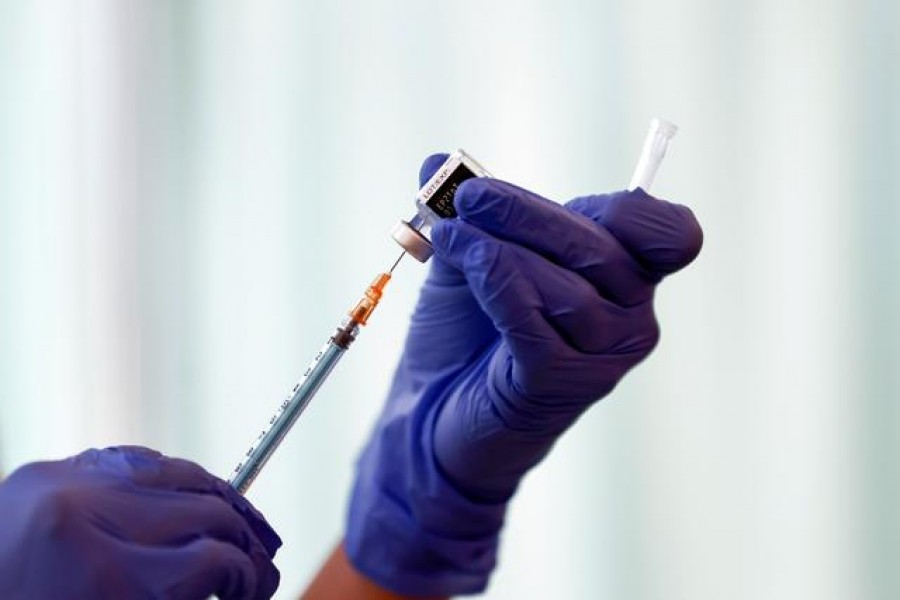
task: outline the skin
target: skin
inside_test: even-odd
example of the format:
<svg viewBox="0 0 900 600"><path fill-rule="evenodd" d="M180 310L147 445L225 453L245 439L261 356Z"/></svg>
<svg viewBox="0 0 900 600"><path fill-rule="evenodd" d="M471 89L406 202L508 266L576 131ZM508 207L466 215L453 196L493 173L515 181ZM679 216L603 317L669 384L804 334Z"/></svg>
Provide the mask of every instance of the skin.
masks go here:
<svg viewBox="0 0 900 600"><path fill-rule="evenodd" d="M301 595L301 600L446 600L446 597L432 596L403 596L382 588L358 572L351 564L344 550L343 544L339 544L326 561L306 591Z"/></svg>

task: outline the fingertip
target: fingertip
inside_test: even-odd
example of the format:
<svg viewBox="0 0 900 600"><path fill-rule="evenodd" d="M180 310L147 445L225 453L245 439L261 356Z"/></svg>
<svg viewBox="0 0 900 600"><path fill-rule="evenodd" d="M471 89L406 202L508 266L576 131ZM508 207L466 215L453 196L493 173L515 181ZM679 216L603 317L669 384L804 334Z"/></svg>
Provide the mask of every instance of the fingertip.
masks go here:
<svg viewBox="0 0 900 600"><path fill-rule="evenodd" d="M446 153L436 153L427 157L422 164L419 173L419 187L423 186L434 174L450 155Z"/></svg>
<svg viewBox="0 0 900 600"><path fill-rule="evenodd" d="M703 231L693 213L688 207L656 198L639 187L633 190L578 198L567 204L568 209L588 217L606 228L649 270L660 275L672 274L690 264L700 252L703 242Z"/></svg>
<svg viewBox="0 0 900 600"><path fill-rule="evenodd" d="M269 560L267 560L258 566L257 579L256 600L267 600L273 596L277 590L280 584L280 570Z"/></svg>
<svg viewBox="0 0 900 600"><path fill-rule="evenodd" d="M283 545L283 541L258 509L245 497L241 495L230 485L222 480L216 479L215 486L219 496L231 506L243 519L251 529L256 537L265 549L270 558L274 558L279 548Z"/></svg>
<svg viewBox="0 0 900 600"><path fill-rule="evenodd" d="M635 243L641 246L643 257L653 270L664 275L675 273L690 264L699 254L702 248L704 237L703 231L692 210L687 206L656 198L638 188L636 197L639 201L634 204L640 212L640 216L636 220L646 233L646 239ZM621 202L622 209L628 206L628 202Z"/></svg>
<svg viewBox="0 0 900 600"><path fill-rule="evenodd" d="M283 545L283 541L271 526L259 512L254 509L250 512L240 509L239 512L265 550L269 558L274 558L279 548Z"/></svg>
<svg viewBox="0 0 900 600"><path fill-rule="evenodd" d="M680 254L675 257L674 265L677 265L676 271L688 265L696 259L702 249L704 241L704 232L699 222L690 208L682 205L672 204L676 211L680 213L682 222L680 229L682 239L678 246L680 249Z"/></svg>
<svg viewBox="0 0 900 600"><path fill-rule="evenodd" d="M225 600L248 598L253 597L260 588L258 570L251 557L241 550L228 543L208 538L202 538L190 544L185 550L192 556L183 562L182 568L188 570L181 585L193 591L191 597L206 597L213 594ZM181 594L173 594L174 597L181 597Z"/></svg>
<svg viewBox="0 0 900 600"><path fill-rule="evenodd" d="M249 524L254 534L260 542L266 551L269 558L274 558L278 550L283 544L282 539L266 521L260 517L252 520Z"/></svg>
<svg viewBox="0 0 900 600"><path fill-rule="evenodd" d="M491 180L484 178L472 178L462 182L458 187L454 196L454 205L459 216L469 216L475 209L484 205L485 196Z"/></svg>

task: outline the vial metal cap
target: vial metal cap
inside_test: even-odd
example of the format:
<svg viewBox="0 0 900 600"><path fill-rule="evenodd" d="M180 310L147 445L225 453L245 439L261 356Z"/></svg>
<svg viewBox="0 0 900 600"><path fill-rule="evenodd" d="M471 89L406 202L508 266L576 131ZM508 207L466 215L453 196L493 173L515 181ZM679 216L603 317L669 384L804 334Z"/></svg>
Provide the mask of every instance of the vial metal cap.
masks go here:
<svg viewBox="0 0 900 600"><path fill-rule="evenodd" d="M392 238L412 256L421 263L425 263L433 254L433 249L430 243L421 233L411 226L408 222L401 220L397 224L393 229L391 233Z"/></svg>

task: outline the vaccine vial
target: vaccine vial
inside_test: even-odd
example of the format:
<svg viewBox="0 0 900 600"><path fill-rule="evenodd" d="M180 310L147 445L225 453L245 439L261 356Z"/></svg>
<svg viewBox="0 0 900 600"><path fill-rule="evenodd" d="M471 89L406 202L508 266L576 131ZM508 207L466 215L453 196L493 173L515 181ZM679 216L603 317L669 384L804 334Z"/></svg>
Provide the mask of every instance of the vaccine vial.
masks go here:
<svg viewBox="0 0 900 600"><path fill-rule="evenodd" d="M440 219L457 217L454 205L455 194L460 184L465 180L477 177L491 177L490 173L462 149L453 152L427 182L419 190L415 199L417 212L409 221L401 220L393 229L391 234L394 240L408 253L422 263L426 262L433 254L430 238L432 226Z"/></svg>

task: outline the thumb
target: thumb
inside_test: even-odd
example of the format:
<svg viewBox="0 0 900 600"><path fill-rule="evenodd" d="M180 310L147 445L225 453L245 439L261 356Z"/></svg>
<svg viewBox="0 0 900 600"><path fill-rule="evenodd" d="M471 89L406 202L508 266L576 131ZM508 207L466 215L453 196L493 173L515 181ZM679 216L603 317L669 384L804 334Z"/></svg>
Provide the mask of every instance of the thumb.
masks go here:
<svg viewBox="0 0 900 600"><path fill-rule="evenodd" d="M578 197L565 205L569 210L584 215L604 227L617 238L630 254L649 270L660 277L676 272L691 263L699 253L703 243L703 232L693 213L688 207L657 199L638 188L632 191L623 191L609 194Z"/></svg>

